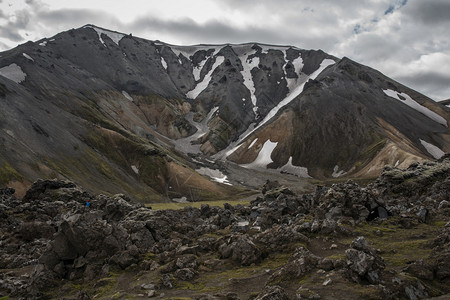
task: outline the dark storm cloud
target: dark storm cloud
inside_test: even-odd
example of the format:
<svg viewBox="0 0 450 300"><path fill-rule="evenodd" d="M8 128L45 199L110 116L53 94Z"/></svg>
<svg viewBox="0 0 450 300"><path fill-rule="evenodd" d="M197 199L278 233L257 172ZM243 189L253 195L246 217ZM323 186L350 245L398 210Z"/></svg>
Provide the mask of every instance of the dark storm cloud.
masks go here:
<svg viewBox="0 0 450 300"><path fill-rule="evenodd" d="M417 1L412 4L407 11L411 14L411 17L415 20L419 20L425 24L434 25L439 24L450 23L450 1L446 0L436 0L432 1Z"/></svg>
<svg viewBox="0 0 450 300"><path fill-rule="evenodd" d="M282 43L289 39L285 37L280 32L253 26L249 26L245 28L238 28L232 25L228 22L222 22L218 20L213 20L203 23L198 23L190 18L186 18L178 20L165 20L154 18L140 18L127 26L130 30L137 31L151 31L163 33L167 33L171 35L179 37L180 39L198 41L198 43L216 43L257 41L271 43Z"/></svg>
<svg viewBox="0 0 450 300"><path fill-rule="evenodd" d="M94 23L97 25L101 25L97 23L104 23L117 21L117 19L110 15L103 12L89 9L59 9L61 10L42 11L37 14L37 18L43 21L47 24L79 24L80 26L89 23ZM66 28L71 25L65 25Z"/></svg>
<svg viewBox="0 0 450 300"><path fill-rule="evenodd" d="M446 76L436 72L432 71L428 72L424 72L413 74L406 76L401 76L394 78L402 83L415 89L421 88L419 91L437 101L444 100L450 98L450 76Z"/></svg>

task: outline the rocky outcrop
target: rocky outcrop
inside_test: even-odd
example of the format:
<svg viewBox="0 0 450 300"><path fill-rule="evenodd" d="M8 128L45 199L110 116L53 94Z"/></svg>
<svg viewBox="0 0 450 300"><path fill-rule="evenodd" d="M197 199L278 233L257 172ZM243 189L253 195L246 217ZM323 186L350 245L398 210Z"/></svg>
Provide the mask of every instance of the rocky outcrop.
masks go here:
<svg viewBox="0 0 450 300"><path fill-rule="evenodd" d="M347 262L347 266L350 272L350 275L354 281L359 279L366 280L372 284L377 284L380 282L381 274L385 267L385 264L382 258L377 254L375 250L370 247L364 237L359 237L353 241L351 245L351 248L345 251Z"/></svg>
<svg viewBox="0 0 450 300"><path fill-rule="evenodd" d="M153 273L155 291L175 289L180 282L195 282L207 274L227 268L246 268L250 275L273 258L276 262L275 267L264 270L258 297L262 299L285 299L292 290L294 282L306 282L308 278L324 287L345 282L350 285L378 286L376 293L418 298L438 292L429 289L423 280L435 280L444 285L450 281L448 246L450 242L449 208L446 204L449 199L450 159L446 157L440 161L414 165L407 169L387 168L379 179L363 188L352 181L319 188L312 194L298 195L281 186L274 186L247 206L225 204L223 208L203 205L199 208L187 207L183 209L156 211L134 203L122 193L112 196L88 194L71 182L50 180L36 182L23 199L17 199L10 188L0 188L0 293L14 298L43 296L50 287L66 282L95 281L97 277L108 276L112 269L119 273L134 270ZM382 258L393 253L375 249L369 242L391 232L392 228L421 233L404 239L422 239L425 233L416 228L428 228L433 231L433 242L421 247L431 247L428 255L409 262L400 268L386 270L389 261ZM307 285L298 288L301 294L320 294L320 289ZM382 229L383 224L389 225L388 231L366 229L373 225ZM365 230L365 238L357 230ZM354 239L350 245L344 240ZM90 208L84 205L90 199ZM443 288L440 293L449 292Z"/></svg>

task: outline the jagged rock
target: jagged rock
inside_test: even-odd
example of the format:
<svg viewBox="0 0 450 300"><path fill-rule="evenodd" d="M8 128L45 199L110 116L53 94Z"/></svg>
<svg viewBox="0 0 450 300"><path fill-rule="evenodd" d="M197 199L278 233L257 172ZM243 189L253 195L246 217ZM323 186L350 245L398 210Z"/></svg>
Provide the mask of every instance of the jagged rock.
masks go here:
<svg viewBox="0 0 450 300"><path fill-rule="evenodd" d="M266 180L266 181L262 187L261 191L263 195L267 193L268 191L276 189L281 187L280 183L277 181Z"/></svg>
<svg viewBox="0 0 450 300"><path fill-rule="evenodd" d="M194 269L190 268L183 268L175 271L174 276L179 279L185 281L189 281L193 279L196 275Z"/></svg>
<svg viewBox="0 0 450 300"><path fill-rule="evenodd" d="M419 260L419 261L413 263L407 266L408 267L404 270L414 276L420 279L427 280L433 279L434 278L434 274L433 269L430 265L426 264L423 260Z"/></svg>
<svg viewBox="0 0 450 300"><path fill-rule="evenodd" d="M186 254L176 259L176 263L175 264L179 269L188 268L195 269L198 267L197 258L195 255L190 254Z"/></svg>
<svg viewBox="0 0 450 300"><path fill-rule="evenodd" d="M364 237L358 237L352 242L351 247L353 247L345 251L347 261L347 265L352 274L356 274L359 278L368 280L370 283L375 284L380 282L381 274L385 267L383 259L370 247ZM353 280L357 280L357 277L352 276Z"/></svg>
<svg viewBox="0 0 450 300"><path fill-rule="evenodd" d="M255 236L255 241L259 244L264 245L268 250L273 251L282 250L288 245L292 243L304 242L305 243L309 242L309 238L303 234L297 231L297 226L275 225L273 227L264 231L260 233Z"/></svg>
<svg viewBox="0 0 450 300"><path fill-rule="evenodd" d="M55 190L63 188L74 188L77 186L73 183L68 181L52 180L42 180L40 179L35 182L32 185L28 190L23 198L23 201L26 202L34 201L38 200L42 200L42 194L43 194L48 190Z"/></svg>
<svg viewBox="0 0 450 300"><path fill-rule="evenodd" d="M84 290L83 290L78 293L77 298L79 300L90 300L93 298Z"/></svg>
<svg viewBox="0 0 450 300"><path fill-rule="evenodd" d="M138 261L138 256L135 251L130 250L126 250L112 256L109 261L114 264L118 265L119 266L123 269L125 269L133 264L136 264Z"/></svg>
<svg viewBox="0 0 450 300"><path fill-rule="evenodd" d="M428 294L425 289L424 286L419 282L421 281L417 281L416 286L412 284L406 287L405 288L405 293L408 297L411 300L417 300L421 299L428 298Z"/></svg>
<svg viewBox="0 0 450 300"><path fill-rule="evenodd" d="M314 255L307 249L303 247L300 247L295 250L294 254L290 257L287 263L279 270L272 275L270 280L281 280L289 278L299 278L304 275L312 271L316 267L319 262L319 257Z"/></svg>
<svg viewBox="0 0 450 300"><path fill-rule="evenodd" d="M255 244L248 235L234 235L229 237L219 246L218 250L222 258L230 258L234 261L238 262L243 265L249 265L261 261L262 257L262 252Z"/></svg>
<svg viewBox="0 0 450 300"><path fill-rule="evenodd" d="M153 290L155 289L155 285L153 284L143 283L145 284L142 284L140 285L141 289L148 290Z"/></svg>
<svg viewBox="0 0 450 300"><path fill-rule="evenodd" d="M254 299L257 300L289 300L289 298L284 289L279 286L266 286L262 292L258 294L258 296Z"/></svg>
<svg viewBox="0 0 450 300"><path fill-rule="evenodd" d="M162 285L170 289L174 288L173 287L172 281L170 275L166 274L165 273L162 277Z"/></svg>

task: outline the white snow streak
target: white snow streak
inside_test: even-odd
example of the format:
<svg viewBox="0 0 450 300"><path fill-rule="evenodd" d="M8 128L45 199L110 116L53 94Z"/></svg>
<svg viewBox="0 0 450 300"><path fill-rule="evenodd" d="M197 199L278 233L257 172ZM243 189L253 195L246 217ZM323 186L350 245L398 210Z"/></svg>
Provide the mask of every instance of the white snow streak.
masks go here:
<svg viewBox="0 0 450 300"><path fill-rule="evenodd" d="M214 71L218 66L224 62L224 57L222 56L217 56L214 64L211 69L205 76L201 82L197 84L195 88L187 93L186 96L191 99L196 99L199 94L205 89L206 89L211 79L211 76Z"/></svg>
<svg viewBox="0 0 450 300"><path fill-rule="evenodd" d="M266 168L268 164L272 163L273 161L271 158L271 154L278 144L278 142L272 142L269 138L264 144L258 155L258 156L252 163L248 164L240 165L243 167L252 169L255 168Z"/></svg>
<svg viewBox="0 0 450 300"><path fill-rule="evenodd" d="M386 95L390 97L398 100L410 107L414 109L428 117L436 122L448 127L447 121L441 116L440 115L421 105L410 97L408 94L404 93L400 93L390 89L386 89L388 90L383 90L383 91ZM400 96L404 98L405 98L405 100L401 99Z"/></svg>
<svg viewBox="0 0 450 300"><path fill-rule="evenodd" d="M135 165L131 165L131 169L137 174L139 174L139 170Z"/></svg>
<svg viewBox="0 0 450 300"><path fill-rule="evenodd" d="M124 96L126 98L131 101L135 101L134 100L126 91L122 91L122 93Z"/></svg>
<svg viewBox="0 0 450 300"><path fill-rule="evenodd" d="M259 138L255 138L252 142L248 147L247 149L248 149L252 148L258 139Z"/></svg>
<svg viewBox="0 0 450 300"><path fill-rule="evenodd" d="M25 53L23 53L23 56L29 60L30 60L34 62L34 59L32 57Z"/></svg>
<svg viewBox="0 0 450 300"><path fill-rule="evenodd" d="M306 178L310 178L312 177L308 174L308 170L306 167L294 166L292 163L292 156L291 156L286 164L286 165L283 166L277 169L277 170L301 177Z"/></svg>
<svg viewBox="0 0 450 300"><path fill-rule="evenodd" d="M332 177L336 178L346 174L346 172L342 170L340 172L339 170L339 166L337 165L336 164L333 170Z"/></svg>
<svg viewBox="0 0 450 300"><path fill-rule="evenodd" d="M27 74L22 71L21 67L14 63L0 69L0 75L5 77L15 82L15 83L19 83L25 80L26 75Z"/></svg>
<svg viewBox="0 0 450 300"><path fill-rule="evenodd" d="M250 92L252 104L255 108L257 105L257 100L255 94L255 88L251 72L252 69L256 67L257 68L260 62L259 57L254 57L251 59L247 58L256 52L254 52L249 54L248 55L239 57L242 63L243 69L241 72L242 75L244 80L244 84Z"/></svg>
<svg viewBox="0 0 450 300"><path fill-rule="evenodd" d="M275 107L267 114L263 121L259 124L257 128L261 127L264 124L274 116L275 116L280 109L289 103L299 95L303 92L304 86L308 79L315 79L326 67L335 63L335 61L330 59L324 59L321 64L319 68L308 77L302 84L298 86L292 91Z"/></svg>
<svg viewBox="0 0 450 300"><path fill-rule="evenodd" d="M165 70L166 69L167 71L167 67L168 67L166 62L164 58L162 56L161 58L161 63Z"/></svg>
<svg viewBox="0 0 450 300"><path fill-rule="evenodd" d="M445 154L441 149L436 146L421 139L420 140L421 144L422 144L429 154L433 156L436 160L437 159L441 158Z"/></svg>
<svg viewBox="0 0 450 300"><path fill-rule="evenodd" d="M324 59L318 69L305 79L305 80L302 84L298 86L281 101L277 106L273 108L259 124L243 138L238 142L238 144L252 133L259 128L277 114L280 109L289 103L299 95L300 95L304 88L304 86L308 79L315 79L326 67L335 63L335 61L330 59ZM236 147L231 151L226 154L229 155L233 152L240 147Z"/></svg>

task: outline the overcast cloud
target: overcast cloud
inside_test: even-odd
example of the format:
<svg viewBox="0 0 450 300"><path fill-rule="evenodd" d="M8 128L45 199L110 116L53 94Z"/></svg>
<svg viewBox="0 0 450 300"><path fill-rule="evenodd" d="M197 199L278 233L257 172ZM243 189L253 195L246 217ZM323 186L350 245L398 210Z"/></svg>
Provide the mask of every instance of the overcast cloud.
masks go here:
<svg viewBox="0 0 450 300"><path fill-rule="evenodd" d="M49 37L61 31L80 27L88 23L150 39L176 44L223 43L259 42L273 44L293 45L304 49L320 49L339 57L346 56L361 63L372 67L436 100L450 99L450 36L447 31L450 26L450 0L444 0L288 0L229 0L213 1L207 0L185 1L167 0L163 1L145 0L114 1L108 0L70 0L0 0L0 50L6 50L26 41Z"/></svg>

